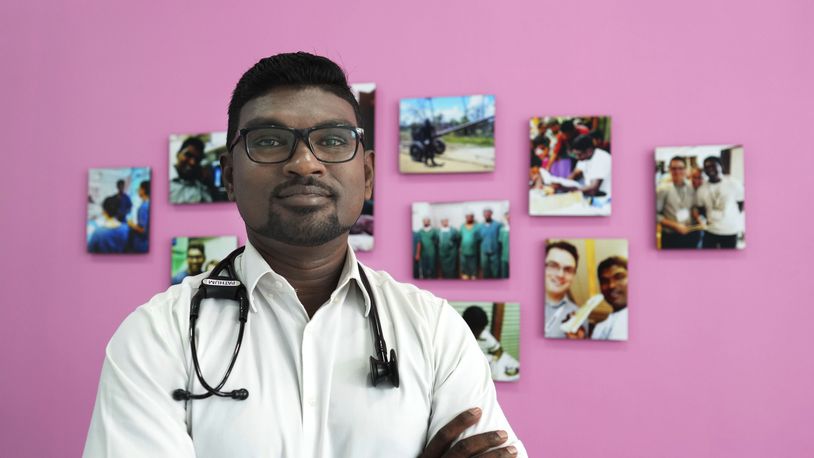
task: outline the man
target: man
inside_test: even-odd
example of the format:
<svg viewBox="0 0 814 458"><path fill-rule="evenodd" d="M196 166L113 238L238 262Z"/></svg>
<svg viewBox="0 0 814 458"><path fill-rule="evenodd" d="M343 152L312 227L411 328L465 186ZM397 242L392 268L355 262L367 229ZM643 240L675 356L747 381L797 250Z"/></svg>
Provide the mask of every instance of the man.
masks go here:
<svg viewBox="0 0 814 458"><path fill-rule="evenodd" d="M438 254L438 248L439 238L437 229L431 227L431 218L425 217L422 221L422 228L418 231L419 241L418 251L416 258L420 263L420 278L427 279L432 279L436 278L436 266Z"/></svg>
<svg viewBox="0 0 814 458"><path fill-rule="evenodd" d="M614 310L607 318L596 325L590 337L594 340L628 340L628 314L627 310L628 278L628 266L626 258L614 256L602 261L597 269L601 292L605 300Z"/></svg>
<svg viewBox="0 0 814 458"><path fill-rule="evenodd" d="M488 368L464 321L445 301L358 264L347 235L373 188L373 151L366 150L356 103L341 69L328 59L303 53L275 55L257 63L238 82L229 105L228 151L221 159L226 190L245 223L248 243L234 263L235 274L246 288L250 306L241 351L224 390L246 387L251 394L243 401L219 397L176 402L170 394L181 386L199 394L203 389L190 367L187 331L190 301L204 275L190 278L140 307L124 322L108 346L85 455L198 457L251 456L331 457L398 456L473 456L501 445L484 456L526 455L497 403ZM198 356L208 379L224 372L234 348L237 316L235 301L203 299L197 324ZM388 346L398 352L400 386L372 386L368 381L371 352L375 352L368 318L374 299ZM362 286L361 268L369 280L371 294Z"/></svg>
<svg viewBox="0 0 814 458"><path fill-rule="evenodd" d="M708 178L707 182L700 186L696 194L697 216L706 218L706 228L703 241L702 248L725 248L732 249L736 248L738 235L742 230L741 218L744 206L744 189L741 183L730 177L723 175L721 160L717 157L707 157L703 163L703 169Z"/></svg>
<svg viewBox="0 0 814 458"><path fill-rule="evenodd" d="M602 196L609 199L611 194L611 155L606 151L594 147L593 140L590 135L581 135L572 142L571 151L578 161L575 166L573 171L568 178L572 180L583 180L584 185L579 188L563 188L567 190L579 189L585 196Z"/></svg>
<svg viewBox="0 0 814 458"><path fill-rule="evenodd" d="M99 226L95 228L88 243L88 251L92 253L102 253L106 254L117 253L123 253L126 247L129 235L129 229L127 225L121 223L117 218L117 213L120 208L120 202L115 195L105 198L102 204L103 218L103 223Z"/></svg>
<svg viewBox="0 0 814 458"><path fill-rule="evenodd" d="M130 242L132 251L136 253L147 253L149 248L149 217L150 191L151 183L148 179L140 183L138 191L138 195L142 202L137 212L137 218L135 222L131 220L127 223L130 229Z"/></svg>
<svg viewBox="0 0 814 458"><path fill-rule="evenodd" d="M478 252L480 241L480 234L479 225L475 222L474 213L468 211L465 215L465 220L460 229L461 278L465 280L476 279L478 271Z"/></svg>
<svg viewBox="0 0 814 458"><path fill-rule="evenodd" d="M423 163L428 167L434 167L441 166L444 164L435 162L435 155L437 154L436 145L436 131L434 126L430 120L426 119L419 131L424 147Z"/></svg>
<svg viewBox="0 0 814 458"><path fill-rule="evenodd" d="M691 227L694 223L692 215L692 210L695 199L695 191L687 181L686 160L682 157L673 157L669 163L669 171L671 178L671 183L660 186L657 190L657 220L661 225L661 249L692 249L697 248L700 238L699 231L693 231Z"/></svg>
<svg viewBox="0 0 814 458"><path fill-rule="evenodd" d="M187 249L187 269L182 270L172 277L172 285L180 284L186 277L198 275L203 272L203 266L206 259L205 248L203 244L199 242L189 242Z"/></svg>
<svg viewBox="0 0 814 458"><path fill-rule="evenodd" d="M703 171L699 168L697 166L693 166L690 175L690 180L694 190L697 191L704 182Z"/></svg>
<svg viewBox="0 0 814 458"><path fill-rule="evenodd" d="M441 218L441 226L438 232L439 248L439 256L442 278L451 279L457 278L458 274L457 269L459 240L459 236L457 230L449 226L449 218Z"/></svg>
<svg viewBox="0 0 814 458"><path fill-rule="evenodd" d="M214 201L207 186L201 181L203 173L201 165L204 156L205 146L204 142L198 137L189 137L183 142L176 155L176 164L170 169L170 202L175 203L206 203Z"/></svg>
<svg viewBox="0 0 814 458"><path fill-rule="evenodd" d="M481 258L481 265L483 273L483 278L500 278L500 250L499 235L502 224L492 219L493 211L488 208L483 210L484 221L479 227L480 250Z"/></svg>
<svg viewBox="0 0 814 458"><path fill-rule="evenodd" d="M559 241L546 244L545 273L545 338L567 338L566 333L561 330L561 325L574 313L578 310L578 306L570 299L569 294L578 264L578 252L575 246L565 241Z"/></svg>
<svg viewBox="0 0 814 458"><path fill-rule="evenodd" d="M510 251L509 247L510 239L510 229L509 225L510 221L510 217L508 211L504 215L504 222L499 232L500 254L500 278L509 278L509 259Z"/></svg>
<svg viewBox="0 0 814 458"><path fill-rule="evenodd" d="M489 321L486 313L480 306L473 305L466 308L462 314L463 319L467 324L475 337L482 352L488 356L495 356L501 349L501 344L491 333L487 328Z"/></svg>
<svg viewBox="0 0 814 458"><path fill-rule="evenodd" d="M116 184L117 192L113 197L117 200L118 206L115 216L118 221L125 223L126 219L132 208L132 201L125 191L125 180L119 179Z"/></svg>

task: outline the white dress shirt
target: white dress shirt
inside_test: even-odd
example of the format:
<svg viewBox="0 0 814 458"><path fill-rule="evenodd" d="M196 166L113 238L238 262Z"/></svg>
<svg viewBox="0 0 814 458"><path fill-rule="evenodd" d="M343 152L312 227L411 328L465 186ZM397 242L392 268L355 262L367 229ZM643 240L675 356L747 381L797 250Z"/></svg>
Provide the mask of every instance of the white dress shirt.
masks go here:
<svg viewBox="0 0 814 458"><path fill-rule="evenodd" d="M271 269L250 243L235 262L237 274L246 286L251 306L241 351L224 391L246 388L250 396L244 401L216 397L179 403L170 396L176 388L188 388L195 394L204 393L192 367L188 338L190 298L206 274L189 277L134 311L117 330L107 347L97 399L84 452L85 457L119 456L136 457L416 457L440 428L466 409L480 406L484 416L462 436L501 429L510 435L506 445L516 445L520 456L527 456L498 404L488 365L464 320L445 301L411 285L398 283L390 275L365 268L378 308L388 349L396 348L401 384L395 389L387 382L374 388L369 381L369 357L375 354L369 320L370 300L361 283L355 255L350 248L337 288L310 320L289 283ZM210 386L218 384L230 360L238 330L236 301L209 299L203 301L197 325L198 353L202 370Z"/></svg>

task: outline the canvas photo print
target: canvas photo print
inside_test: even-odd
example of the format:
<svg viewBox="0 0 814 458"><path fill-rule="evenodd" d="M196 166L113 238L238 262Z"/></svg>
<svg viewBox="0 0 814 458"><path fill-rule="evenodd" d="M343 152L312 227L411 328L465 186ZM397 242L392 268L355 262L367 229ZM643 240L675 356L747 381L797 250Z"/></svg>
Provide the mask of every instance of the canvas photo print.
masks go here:
<svg viewBox="0 0 814 458"><path fill-rule="evenodd" d="M238 244L236 236L218 236L214 237L176 237L172 239L171 258L171 284L180 284L187 276L194 276L209 271L236 249Z"/></svg>
<svg viewBox="0 0 814 458"><path fill-rule="evenodd" d="M210 132L198 134L174 134L169 136L169 194L170 202L174 204L195 204L228 201L220 164L220 157L226 150L226 132Z"/></svg>
<svg viewBox="0 0 814 458"><path fill-rule="evenodd" d="M151 170L145 166L140 168L94 168L89 170L86 230L86 244L88 253L109 254L136 253L147 253L149 249L151 178Z"/></svg>
<svg viewBox="0 0 814 458"><path fill-rule="evenodd" d="M494 122L495 118L495 97L491 95L471 95L467 96L401 99L399 127L400 132L399 165L400 171L404 173L445 173L490 172L494 170L495 164Z"/></svg>
<svg viewBox="0 0 814 458"><path fill-rule="evenodd" d="M422 202L414 203L412 207L412 229L413 277L417 279L452 279L467 280L508 278L510 254L509 245L510 235L509 200L444 203L432 203Z"/></svg>
<svg viewBox="0 0 814 458"><path fill-rule="evenodd" d="M628 341L628 242L623 239L550 239L546 241L544 271L545 303L545 337L555 339L592 340Z"/></svg>
<svg viewBox="0 0 814 458"><path fill-rule="evenodd" d="M481 350L488 361L492 375L493 381L509 382L519 380L520 376L519 332L520 328L520 315L518 303L490 302L450 302L450 305L460 313L472 332Z"/></svg>
<svg viewBox="0 0 814 458"><path fill-rule="evenodd" d="M530 118L529 214L533 216L606 216L611 214L611 119L607 116L593 116L573 117L550 116Z"/></svg>
<svg viewBox="0 0 814 458"><path fill-rule="evenodd" d="M375 97L376 85L372 83L351 84L351 89L360 105L360 112L362 119L362 127L364 131L364 146L366 150L375 150ZM357 251L371 251L374 247L374 198L365 200L360 217L350 229L349 242L352 248Z"/></svg>
<svg viewBox="0 0 814 458"><path fill-rule="evenodd" d="M713 146L662 147L655 150L656 226L656 244L659 249L745 249L744 174L743 146L739 145L718 145Z"/></svg>

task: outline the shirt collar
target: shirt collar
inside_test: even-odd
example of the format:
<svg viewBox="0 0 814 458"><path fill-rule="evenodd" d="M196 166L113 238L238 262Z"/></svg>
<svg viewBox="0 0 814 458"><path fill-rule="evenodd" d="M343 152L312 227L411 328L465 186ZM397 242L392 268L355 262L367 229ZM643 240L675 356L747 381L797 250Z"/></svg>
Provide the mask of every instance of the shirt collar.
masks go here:
<svg viewBox="0 0 814 458"><path fill-rule="evenodd" d="M236 262L239 276L246 287L251 312L257 312L255 302L251 300L252 294L258 283L266 274L274 281L288 282L285 278L273 271L265 260L251 243L247 241L245 249ZM370 311L371 305L370 297L364 287L359 272L359 265L354 251L349 244L342 271L336 288L331 295L330 300L334 299L353 279L359 289L364 299L364 316L367 317Z"/></svg>

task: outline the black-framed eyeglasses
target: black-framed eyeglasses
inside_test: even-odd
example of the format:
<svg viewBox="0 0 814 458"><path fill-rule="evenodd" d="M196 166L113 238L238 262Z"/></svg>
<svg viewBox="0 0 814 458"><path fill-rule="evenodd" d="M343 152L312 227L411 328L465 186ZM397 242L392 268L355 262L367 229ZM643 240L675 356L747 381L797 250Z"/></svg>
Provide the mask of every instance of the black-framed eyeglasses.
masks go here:
<svg viewBox="0 0 814 458"><path fill-rule="evenodd" d="M320 126L303 129L299 129L277 126L262 126L240 129L238 136L229 148L231 152L239 141L243 139L247 154L250 160L264 164L274 164L288 161L293 155L299 140L303 140L308 148L318 160L324 163L340 163L347 162L353 159L363 138L364 130L359 127L337 125L335 126Z"/></svg>

